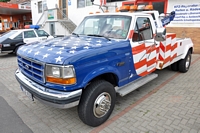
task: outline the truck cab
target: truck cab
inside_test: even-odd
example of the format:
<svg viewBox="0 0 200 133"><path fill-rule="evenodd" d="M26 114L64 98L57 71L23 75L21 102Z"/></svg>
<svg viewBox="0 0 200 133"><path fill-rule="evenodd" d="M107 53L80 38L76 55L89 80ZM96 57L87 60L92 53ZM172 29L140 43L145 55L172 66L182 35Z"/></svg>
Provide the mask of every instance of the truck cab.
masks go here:
<svg viewBox="0 0 200 133"><path fill-rule="evenodd" d="M155 72L156 69L162 69L171 66L174 71L186 72L190 69L191 55L193 51L193 44L190 38L181 39L176 37L176 33L166 33L164 26L159 16L157 11L137 11L135 12L125 12L109 13L93 14L86 16L81 23L70 36L26 44L19 48L17 55L17 59L19 68L16 72L15 75L22 89L32 100L37 99L45 104L59 108L70 108L78 105L78 113L81 120L86 124L92 126L98 126L106 121L112 112L115 106L116 94L123 96L131 92L154 79L158 76ZM127 7L122 9L122 11L127 10ZM173 17L173 13L169 14ZM171 17L168 16L166 20Z"/></svg>

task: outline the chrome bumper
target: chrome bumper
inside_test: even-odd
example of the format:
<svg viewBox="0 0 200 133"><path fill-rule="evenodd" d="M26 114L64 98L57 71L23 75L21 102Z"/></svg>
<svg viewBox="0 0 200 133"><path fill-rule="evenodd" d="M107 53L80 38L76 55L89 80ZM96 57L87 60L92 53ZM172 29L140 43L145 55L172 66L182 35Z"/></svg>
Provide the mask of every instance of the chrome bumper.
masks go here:
<svg viewBox="0 0 200 133"><path fill-rule="evenodd" d="M0 49L0 54L7 54L13 52L13 50L6 51L2 51L2 49Z"/></svg>
<svg viewBox="0 0 200 133"><path fill-rule="evenodd" d="M78 105L79 103L82 92L82 89L76 90L77 91L68 92L58 91L47 88L44 87L29 79L25 76L23 75L19 69L17 69L15 73L15 76L18 81L22 87L33 95L33 97L34 97L43 103L57 108L70 108Z"/></svg>

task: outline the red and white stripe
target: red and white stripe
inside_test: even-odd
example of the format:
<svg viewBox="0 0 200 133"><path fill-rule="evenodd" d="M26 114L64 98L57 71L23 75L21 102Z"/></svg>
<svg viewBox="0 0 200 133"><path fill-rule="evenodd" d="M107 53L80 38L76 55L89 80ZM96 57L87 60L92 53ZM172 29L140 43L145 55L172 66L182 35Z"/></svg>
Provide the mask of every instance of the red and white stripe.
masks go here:
<svg viewBox="0 0 200 133"><path fill-rule="evenodd" d="M168 33L166 36L166 41L160 42L159 53L159 61L160 63L164 64L162 66L162 68L160 66L158 62L158 64L157 68L160 69L161 69L166 67L170 65L173 60L177 55L177 49L176 34L174 33Z"/></svg>
<svg viewBox="0 0 200 133"><path fill-rule="evenodd" d="M133 58L135 70L137 74L137 75L142 76L144 76L154 71L155 71L156 67L156 65L157 57L156 59L157 54L157 50L156 45L155 45L151 43L131 43Z"/></svg>

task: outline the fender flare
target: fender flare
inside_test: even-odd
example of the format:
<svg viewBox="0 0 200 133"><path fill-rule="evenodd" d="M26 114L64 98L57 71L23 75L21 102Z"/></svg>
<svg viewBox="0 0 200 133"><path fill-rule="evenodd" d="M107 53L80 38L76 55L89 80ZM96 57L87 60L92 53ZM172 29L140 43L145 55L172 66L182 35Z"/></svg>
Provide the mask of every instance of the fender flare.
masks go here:
<svg viewBox="0 0 200 133"><path fill-rule="evenodd" d="M83 80L82 85L80 85L84 87L87 86L88 83L93 79L103 74L110 73L116 75L119 80L120 74L120 73L117 68L110 66L102 66L100 67L99 67L91 71L89 71L91 72L87 74Z"/></svg>
<svg viewBox="0 0 200 133"><path fill-rule="evenodd" d="M16 44L15 43L15 47L16 47L26 44L26 43L21 42Z"/></svg>
<svg viewBox="0 0 200 133"><path fill-rule="evenodd" d="M187 40L190 42L185 46L183 50L184 52L183 53L185 54L181 55L181 59L184 59L186 56L189 50L191 49L191 53L193 53L194 48L193 50L193 44L191 40L192 39Z"/></svg>

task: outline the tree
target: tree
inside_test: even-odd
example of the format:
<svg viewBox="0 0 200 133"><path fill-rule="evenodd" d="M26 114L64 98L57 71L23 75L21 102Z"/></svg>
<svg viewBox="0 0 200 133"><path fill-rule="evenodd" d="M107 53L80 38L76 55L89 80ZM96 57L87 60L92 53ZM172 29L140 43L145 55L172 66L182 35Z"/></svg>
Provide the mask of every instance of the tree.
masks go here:
<svg viewBox="0 0 200 133"><path fill-rule="evenodd" d="M0 2L9 2L11 0L0 0Z"/></svg>

